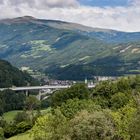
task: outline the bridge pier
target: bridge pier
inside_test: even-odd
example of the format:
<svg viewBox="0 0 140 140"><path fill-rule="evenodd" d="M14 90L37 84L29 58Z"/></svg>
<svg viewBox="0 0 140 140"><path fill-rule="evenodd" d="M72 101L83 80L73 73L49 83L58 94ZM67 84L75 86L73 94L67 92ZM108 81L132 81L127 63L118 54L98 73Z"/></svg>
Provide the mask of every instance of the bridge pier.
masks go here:
<svg viewBox="0 0 140 140"><path fill-rule="evenodd" d="M37 98L40 102L41 99L41 95L42 96L41 90L39 90L39 92L37 96Z"/></svg>
<svg viewBox="0 0 140 140"><path fill-rule="evenodd" d="M27 98L29 95L29 91L27 90L25 92Z"/></svg>
<svg viewBox="0 0 140 140"><path fill-rule="evenodd" d="M55 89L48 89L44 91L40 90L39 91L37 96L36 96L38 100L42 100L49 96L51 94L55 91L57 90Z"/></svg>

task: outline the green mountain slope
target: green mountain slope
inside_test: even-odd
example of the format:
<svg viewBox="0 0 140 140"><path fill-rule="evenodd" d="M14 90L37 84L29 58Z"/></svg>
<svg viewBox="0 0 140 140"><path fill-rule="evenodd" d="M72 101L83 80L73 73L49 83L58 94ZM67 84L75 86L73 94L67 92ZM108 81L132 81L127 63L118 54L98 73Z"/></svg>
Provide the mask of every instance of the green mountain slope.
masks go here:
<svg viewBox="0 0 140 140"><path fill-rule="evenodd" d="M0 88L15 86L24 86L28 84L34 85L38 82L35 80L27 74L22 72L18 69L14 67L9 63L7 61L1 60L0 61Z"/></svg>
<svg viewBox="0 0 140 140"><path fill-rule="evenodd" d="M45 21L39 20L29 17L22 17L24 18L19 18L11 20L5 20L0 22L0 57L7 60L11 62L15 65L20 67L23 66L29 66L33 68L34 69L45 69L45 67L47 67L51 65L59 65L63 67L63 66L71 64L83 63L87 63L91 61L100 55L101 55L102 51L106 51L109 46L105 43L99 40L91 38L87 36L71 30L61 29L55 28L48 25L47 24L51 22L49 21ZM56 21L57 24L63 24L63 22L61 23L60 21Z"/></svg>
<svg viewBox="0 0 140 140"><path fill-rule="evenodd" d="M39 70L44 71L48 74L56 78L65 79L82 79L86 76L91 77L94 75L118 75L136 72L140 73L139 72L139 62L140 58L139 51L139 47L140 33L128 33L111 30L95 28L88 27L81 25L73 23L69 23L60 21L44 20L36 19L35 18L26 16L27 17L23 17L12 19L6 19L0 21L0 58L10 61L14 65L20 67L24 66Z"/></svg>

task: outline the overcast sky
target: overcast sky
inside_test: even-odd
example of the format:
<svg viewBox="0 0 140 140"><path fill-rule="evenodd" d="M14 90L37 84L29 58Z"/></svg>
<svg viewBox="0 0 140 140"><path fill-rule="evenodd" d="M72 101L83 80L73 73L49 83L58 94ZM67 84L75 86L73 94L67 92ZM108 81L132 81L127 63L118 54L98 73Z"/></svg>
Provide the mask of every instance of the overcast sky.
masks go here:
<svg viewBox="0 0 140 140"><path fill-rule="evenodd" d="M17 17L26 15L33 16L37 18L47 19L51 19L67 21L72 22L83 24L88 26L113 29L132 32L133 31L140 31L140 0L0 0L0 19Z"/></svg>

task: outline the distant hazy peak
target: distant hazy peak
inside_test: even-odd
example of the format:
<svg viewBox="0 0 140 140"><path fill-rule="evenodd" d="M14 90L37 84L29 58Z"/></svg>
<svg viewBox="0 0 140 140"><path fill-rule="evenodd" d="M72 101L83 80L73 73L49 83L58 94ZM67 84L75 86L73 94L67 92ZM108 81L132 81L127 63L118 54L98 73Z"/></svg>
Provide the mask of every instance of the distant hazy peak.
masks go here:
<svg viewBox="0 0 140 140"><path fill-rule="evenodd" d="M106 32L110 33L111 32L115 32L112 30L108 29L96 28L90 27L83 25L75 23L62 21L58 20L54 20L40 19L35 18L31 16L22 16L24 17L19 17L11 19L4 19L0 20L0 23L9 24L20 23L33 22L31 23L42 24L47 25L51 27L61 29L72 30L76 30L88 32Z"/></svg>
<svg viewBox="0 0 140 140"><path fill-rule="evenodd" d="M18 17L14 19L25 20L36 20L36 18L31 16L24 16L22 17Z"/></svg>
<svg viewBox="0 0 140 140"><path fill-rule="evenodd" d="M37 19L31 16L25 16L21 17L13 18L9 19L11 18L5 19L0 20L0 23L9 24L16 23L29 22L36 21Z"/></svg>

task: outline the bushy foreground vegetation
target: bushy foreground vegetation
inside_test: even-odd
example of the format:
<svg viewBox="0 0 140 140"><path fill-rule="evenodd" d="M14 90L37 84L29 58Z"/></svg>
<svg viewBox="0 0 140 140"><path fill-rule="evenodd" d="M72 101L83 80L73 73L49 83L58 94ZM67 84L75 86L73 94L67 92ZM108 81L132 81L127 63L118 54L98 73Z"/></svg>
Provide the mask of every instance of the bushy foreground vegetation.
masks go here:
<svg viewBox="0 0 140 140"><path fill-rule="evenodd" d="M0 124L1 128L0 133L1 138L8 137L30 130L31 139L38 140L139 140L140 138L140 76L135 76L131 77L127 77L119 79L115 81L107 81L99 83L94 89L89 89L83 84L79 84L65 90L57 91L51 96L47 99L40 103L32 95L25 99L24 109L25 111L18 113L14 119L13 123L5 126L5 121L1 118ZM47 113L43 114L39 111L41 107L46 107L52 107ZM34 112L34 109L39 110Z"/></svg>
<svg viewBox="0 0 140 140"><path fill-rule="evenodd" d="M22 133L26 132L26 131L31 129L34 124L36 120L40 115L40 103L37 98L33 95L31 95L28 97L20 98L23 100L17 100L19 99L18 96L21 97L19 93L18 94L13 92L13 94L9 94L9 98L5 98L3 103L7 103L3 105L5 106L4 107L3 109L4 111L5 107L11 107L13 105L14 107L16 106L17 108L7 108L10 110L19 108L18 107L24 111L14 111L13 113L9 114L10 113L5 113L4 115L0 117L0 133L1 137L9 138L9 137ZM21 104L19 106L18 104L16 105L17 101L21 102ZM8 95L6 94L5 94L5 97ZM9 89L9 93L11 92ZM6 93L8 92L7 90Z"/></svg>

